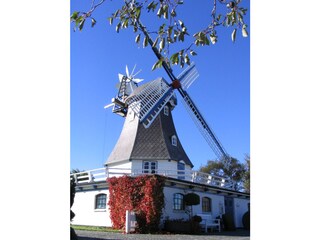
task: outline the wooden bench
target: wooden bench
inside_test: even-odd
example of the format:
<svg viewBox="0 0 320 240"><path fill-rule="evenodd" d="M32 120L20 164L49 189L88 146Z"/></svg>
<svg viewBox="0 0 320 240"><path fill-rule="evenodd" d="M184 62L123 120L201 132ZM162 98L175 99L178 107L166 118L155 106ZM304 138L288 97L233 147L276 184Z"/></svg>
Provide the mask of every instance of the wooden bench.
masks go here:
<svg viewBox="0 0 320 240"><path fill-rule="evenodd" d="M214 219L212 215L208 214L196 214L202 218L202 221L200 223L201 228L205 228L204 229L207 234L208 228L212 229L217 227L219 232L221 232L220 219Z"/></svg>

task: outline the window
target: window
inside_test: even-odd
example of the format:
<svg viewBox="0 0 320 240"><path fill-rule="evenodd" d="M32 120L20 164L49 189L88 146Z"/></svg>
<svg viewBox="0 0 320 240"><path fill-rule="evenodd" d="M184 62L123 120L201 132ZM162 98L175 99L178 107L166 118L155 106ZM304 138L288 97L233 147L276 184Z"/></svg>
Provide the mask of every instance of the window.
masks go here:
<svg viewBox="0 0 320 240"><path fill-rule="evenodd" d="M203 197L202 200L202 212L211 212L211 199L207 197Z"/></svg>
<svg viewBox="0 0 320 240"><path fill-rule="evenodd" d="M174 134L171 138L171 142L173 146L177 146L177 138Z"/></svg>
<svg viewBox="0 0 320 240"><path fill-rule="evenodd" d="M95 209L106 209L106 196L108 195L104 194L98 194L97 196L96 194L95 201Z"/></svg>
<svg viewBox="0 0 320 240"><path fill-rule="evenodd" d="M175 193L173 196L173 209L176 210L183 210L185 209L184 202L184 195L180 193Z"/></svg>
<svg viewBox="0 0 320 240"><path fill-rule="evenodd" d="M149 173L153 174L157 172L157 162L155 161L144 161L143 164L143 173Z"/></svg>
<svg viewBox="0 0 320 240"><path fill-rule="evenodd" d="M170 107L166 106L164 108L164 114L167 116L169 116L169 108Z"/></svg>
<svg viewBox="0 0 320 240"><path fill-rule="evenodd" d="M183 161L179 161L177 164L178 174L178 179L180 179L184 180L185 178L185 165ZM182 176L179 176L180 175Z"/></svg>

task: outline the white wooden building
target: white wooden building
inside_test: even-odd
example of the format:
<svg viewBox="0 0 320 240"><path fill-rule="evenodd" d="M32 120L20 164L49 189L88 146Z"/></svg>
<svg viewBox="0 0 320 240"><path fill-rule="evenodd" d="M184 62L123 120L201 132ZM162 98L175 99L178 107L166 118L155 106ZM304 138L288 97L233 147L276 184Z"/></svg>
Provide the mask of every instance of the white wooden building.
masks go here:
<svg viewBox="0 0 320 240"><path fill-rule="evenodd" d="M82 225L107 226L112 226L107 205L109 198L108 185L106 181L108 177L128 175L133 176L144 174L158 174L166 177L164 190L165 200L165 206L163 210L162 219L179 219L188 217L181 205L181 200L185 194L193 192L199 195L201 200L200 204L193 207L194 214L208 214L214 218L227 212L233 214L236 227L242 227L242 215L248 211L248 204L250 200L249 194L232 190L233 183L223 178L191 170L193 165L182 146L174 125L171 112L178 102L175 95L164 105L149 127L145 127L139 120L136 113L129 107L124 107L124 99L128 99L132 96L141 94L144 89L148 88L148 84L152 84L156 82L150 82L134 89L130 96L125 95L125 91L122 92L118 100L114 101L116 103L120 102L118 107L114 108L113 112L125 117L125 122L119 138L113 150L107 160L103 168L88 171L74 175L77 183L75 199L72 209L76 215L72 224ZM163 80L157 78L158 82ZM123 80L123 84L128 83Z"/></svg>

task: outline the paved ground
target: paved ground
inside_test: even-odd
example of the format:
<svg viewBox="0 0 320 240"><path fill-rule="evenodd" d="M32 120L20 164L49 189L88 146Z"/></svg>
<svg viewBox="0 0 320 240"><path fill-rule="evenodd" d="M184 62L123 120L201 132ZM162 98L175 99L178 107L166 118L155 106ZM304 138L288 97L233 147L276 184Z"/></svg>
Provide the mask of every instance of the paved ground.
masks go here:
<svg viewBox="0 0 320 240"><path fill-rule="evenodd" d="M76 230L77 235L79 240L103 240L107 239L112 240L118 240L125 239L132 240L136 239L147 240L165 240L169 239L174 240L250 240L249 231L242 230L238 230L234 232L227 232L215 233L212 235L192 235L172 234L168 235L158 234L124 234L120 233L102 232Z"/></svg>

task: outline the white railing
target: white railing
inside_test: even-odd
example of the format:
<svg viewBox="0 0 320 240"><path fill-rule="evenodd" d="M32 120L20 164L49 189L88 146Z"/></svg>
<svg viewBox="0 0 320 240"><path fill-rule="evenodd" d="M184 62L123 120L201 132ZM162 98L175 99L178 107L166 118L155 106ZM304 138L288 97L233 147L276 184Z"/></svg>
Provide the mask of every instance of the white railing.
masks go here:
<svg viewBox="0 0 320 240"><path fill-rule="evenodd" d="M234 189L234 183L231 181L222 177L216 176L209 174L197 171L181 170L160 170L162 169L152 171L150 170L137 169L123 168L111 168L105 167L107 168L102 168L90 170L84 172L74 173L70 175L74 177L76 183L91 183L103 181L106 181L107 178L113 177L117 177L125 175L132 176L146 175L156 174L179 179L196 183L204 184L210 186L215 186L224 188L229 189Z"/></svg>

